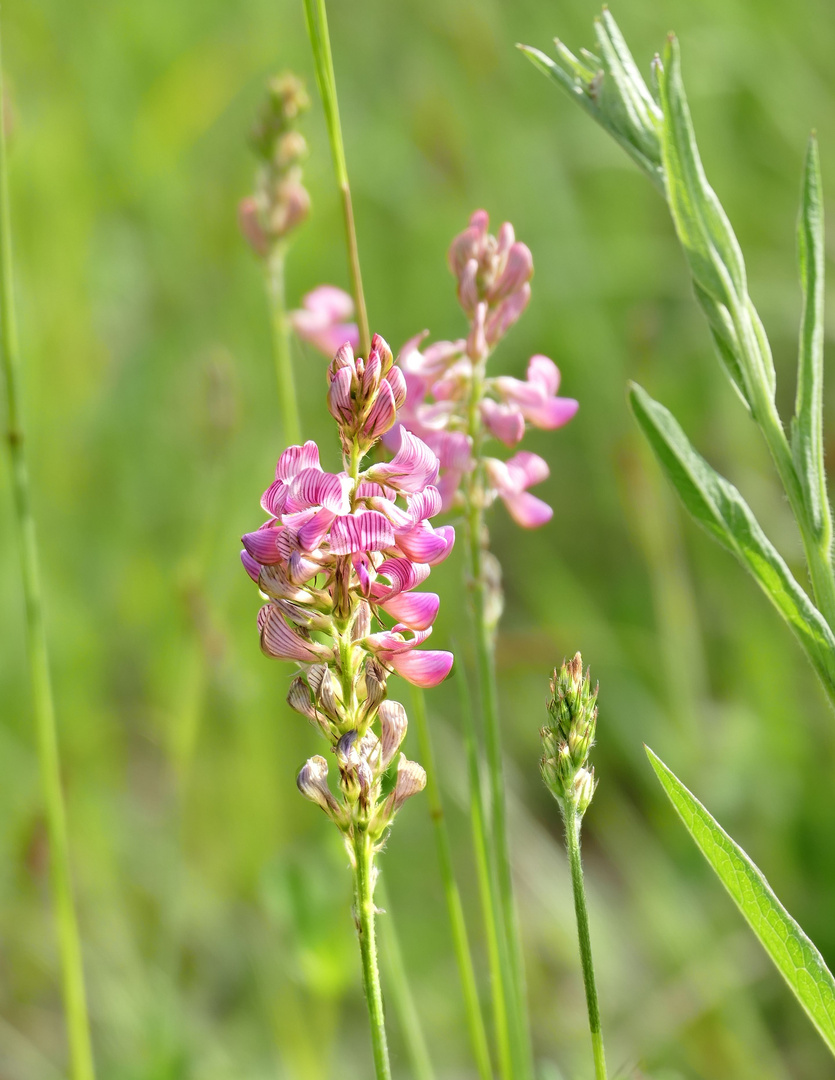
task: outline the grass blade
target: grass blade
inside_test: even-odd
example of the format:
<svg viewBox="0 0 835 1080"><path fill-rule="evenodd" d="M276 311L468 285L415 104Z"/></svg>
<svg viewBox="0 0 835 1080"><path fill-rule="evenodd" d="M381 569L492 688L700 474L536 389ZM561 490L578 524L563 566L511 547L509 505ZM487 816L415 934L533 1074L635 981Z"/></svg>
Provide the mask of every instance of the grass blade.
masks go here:
<svg viewBox="0 0 835 1080"><path fill-rule="evenodd" d="M729 893L832 1053L835 1054L835 981L817 948L782 905L762 873L737 843L723 830L705 808L650 749L646 748L649 759L662 786L691 836Z"/></svg>
<svg viewBox="0 0 835 1080"><path fill-rule="evenodd" d="M755 579L797 637L823 682L830 698L835 704L835 638L828 624L793 576L785 562L765 535L739 491L711 467L694 449L672 414L637 385L631 384L630 401L635 415L662 467L691 515L716 539L736 557Z"/></svg>

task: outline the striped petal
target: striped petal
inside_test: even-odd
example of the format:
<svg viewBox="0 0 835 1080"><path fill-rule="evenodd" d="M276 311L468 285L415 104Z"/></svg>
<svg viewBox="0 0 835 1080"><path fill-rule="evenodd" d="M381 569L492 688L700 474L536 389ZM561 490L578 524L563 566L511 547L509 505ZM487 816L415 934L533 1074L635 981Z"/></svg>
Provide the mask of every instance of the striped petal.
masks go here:
<svg viewBox="0 0 835 1080"><path fill-rule="evenodd" d="M438 488L429 484L424 490L408 499L408 511L410 520L415 523L433 517L441 511L442 505L442 498Z"/></svg>
<svg viewBox="0 0 835 1080"><path fill-rule="evenodd" d="M262 650L270 657L309 663L332 656L332 650L323 645L306 639L288 626L279 610L273 605L267 605L259 611L258 621Z"/></svg>
<svg viewBox="0 0 835 1080"><path fill-rule="evenodd" d="M241 538L245 549L254 560L263 565L269 565L283 561L277 546L277 540L282 530L274 527L269 523L254 532L246 534Z"/></svg>
<svg viewBox="0 0 835 1080"><path fill-rule="evenodd" d="M363 430L366 436L373 439L379 438L394 425L396 417L396 405L393 390L389 383L385 380L380 383L375 401L363 426Z"/></svg>
<svg viewBox="0 0 835 1080"><path fill-rule="evenodd" d="M252 580L258 583L261 571L261 566L245 549L240 552L241 560L245 570Z"/></svg>
<svg viewBox="0 0 835 1080"><path fill-rule="evenodd" d="M451 545L448 534L443 530L451 527L435 530L427 521L421 521L408 530L399 530L396 535L396 544L398 549L410 559L419 562L433 565L445 558L451 549ZM454 528L450 534L454 541Z"/></svg>
<svg viewBox="0 0 835 1080"><path fill-rule="evenodd" d="M330 537L330 552L336 555L367 551L381 551L394 546L394 533L392 525L384 515L376 511L368 511L364 513L359 513L337 517L331 528Z"/></svg>
<svg viewBox="0 0 835 1080"><path fill-rule="evenodd" d="M427 445L405 429L401 429L401 440L400 447L391 462L378 464L369 469L366 475L371 480L386 483L404 493L415 493L420 491L428 484L433 484L438 477L439 463L437 457Z"/></svg>
<svg viewBox="0 0 835 1080"><path fill-rule="evenodd" d="M338 422L342 421L346 422L350 420L352 416L351 390L354 373L349 367L342 367L332 377L328 391L327 402L328 408L331 414Z"/></svg>
<svg viewBox="0 0 835 1080"><path fill-rule="evenodd" d="M363 640L370 650L379 654L394 655L409 651L417 645L421 644L431 635L431 629L414 631L403 624L398 623L390 630L367 635ZM401 631L405 631L412 636L406 638Z"/></svg>
<svg viewBox="0 0 835 1080"><path fill-rule="evenodd" d="M430 569L426 563L416 563L404 558L393 557L385 560L377 570L377 578L371 587L372 597L379 602L390 599L399 593L413 589L429 577ZM382 585L381 578L388 579L389 586Z"/></svg>
<svg viewBox="0 0 835 1080"><path fill-rule="evenodd" d="M309 468L320 468L318 447L314 441L310 440L301 446L297 445L290 446L280 455L276 468L276 480L289 480L296 476L301 470Z"/></svg>
<svg viewBox="0 0 835 1080"><path fill-rule="evenodd" d="M296 476L292 483L291 494L292 509L302 509L313 506L320 506L337 514L347 514L350 510L350 493L353 481L345 473L337 474L330 474L317 469L305 469Z"/></svg>
<svg viewBox="0 0 835 1080"><path fill-rule="evenodd" d="M298 530L298 543L303 550L310 552L319 547L332 525L336 517L332 511L322 508Z"/></svg>

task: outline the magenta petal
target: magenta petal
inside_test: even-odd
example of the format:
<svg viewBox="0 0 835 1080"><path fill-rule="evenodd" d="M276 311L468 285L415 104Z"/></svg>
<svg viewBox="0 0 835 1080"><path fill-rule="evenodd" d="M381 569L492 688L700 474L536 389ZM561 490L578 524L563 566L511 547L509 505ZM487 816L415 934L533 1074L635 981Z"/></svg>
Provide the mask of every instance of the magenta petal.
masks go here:
<svg viewBox="0 0 835 1080"><path fill-rule="evenodd" d="M397 595L381 605L383 609L398 622L414 630L423 630L428 628L432 625L439 609L439 596L434 593L405 592Z"/></svg>
<svg viewBox="0 0 835 1080"><path fill-rule="evenodd" d="M282 559L277 547L277 540L280 530L272 527L263 527L254 532L246 534L241 538L245 549L253 559L262 565L268 565L278 563Z"/></svg>
<svg viewBox="0 0 835 1080"><path fill-rule="evenodd" d="M261 507L268 513L277 518L283 511L289 490L288 484L281 480L275 480L263 494L261 500Z"/></svg>
<svg viewBox="0 0 835 1080"><path fill-rule="evenodd" d="M514 242L508 252L505 268L491 290L489 297L491 305L515 292L530 279L533 273L533 262L531 252L523 242Z"/></svg>
<svg viewBox="0 0 835 1080"><path fill-rule="evenodd" d="M293 481L292 492L300 508L319 505L337 514L347 514L350 509L350 499L351 479L345 474L332 474L313 469L305 469Z"/></svg>
<svg viewBox="0 0 835 1080"><path fill-rule="evenodd" d="M415 631L402 624L396 624L392 630L367 635L363 640L370 649L381 654L392 655L406 652L425 641L431 635L431 628ZM405 638L401 631L405 631L411 636Z"/></svg>
<svg viewBox="0 0 835 1080"><path fill-rule="evenodd" d="M320 286L304 295L302 302L305 309L316 313L330 321L343 321L351 318L354 312L354 303L350 294L336 286L326 284Z"/></svg>
<svg viewBox="0 0 835 1080"><path fill-rule="evenodd" d="M472 441L469 436L462 432L445 432L440 433L437 437L437 453L441 466L445 469L452 469L464 471L469 468L471 461Z"/></svg>
<svg viewBox="0 0 835 1080"><path fill-rule="evenodd" d="M263 651L268 655L274 658L304 662L315 662L332 654L332 650L318 643L306 640L288 626L278 608L273 605L267 605L259 611L258 623Z"/></svg>
<svg viewBox="0 0 835 1080"><path fill-rule="evenodd" d="M298 531L298 542L301 548L308 552L314 551L322 543L335 519L335 514L331 511L323 508L310 518Z"/></svg>
<svg viewBox="0 0 835 1080"><path fill-rule="evenodd" d="M380 653L380 659L387 664L397 673L413 685L424 688L434 687L444 680L451 670L454 658L452 653L443 651L417 650L396 654Z"/></svg>
<svg viewBox="0 0 835 1080"><path fill-rule="evenodd" d="M428 484L433 484L437 478L439 467L438 459L429 447L405 428L401 428L401 442L398 450L391 462L376 465L367 471L368 479L385 482L405 493L415 493L422 490Z"/></svg>
<svg viewBox="0 0 835 1080"><path fill-rule="evenodd" d="M549 465L540 455L527 451L520 451L508 460L505 464L511 479L512 488L516 490L522 490L546 480L550 474Z"/></svg>
<svg viewBox="0 0 835 1080"><path fill-rule="evenodd" d="M242 550L240 554L241 560L245 570L252 580L258 583L261 570L260 564L253 559L246 550Z"/></svg>
<svg viewBox="0 0 835 1080"><path fill-rule="evenodd" d="M494 388L506 401L520 407L536 407L542 404L547 398L546 390L539 382L525 381L508 376L498 376L493 381Z"/></svg>
<svg viewBox="0 0 835 1080"><path fill-rule="evenodd" d="M372 586L372 594L377 601L387 600L401 592L410 590L420 584L428 577L430 570L428 564L414 563L408 559L394 557L385 560L377 570L377 579ZM391 585L386 586L378 579L387 578Z"/></svg>
<svg viewBox="0 0 835 1080"><path fill-rule="evenodd" d="M438 488L429 484L423 491L413 496L409 497L408 502L410 520L415 523L433 517L441 511L442 505L442 498Z"/></svg>
<svg viewBox="0 0 835 1080"><path fill-rule="evenodd" d="M359 513L337 517L332 526L330 536L330 549L332 554L347 554L355 552L381 551L394 545L394 533L392 525L384 515L376 511L368 511L364 513Z"/></svg>
<svg viewBox="0 0 835 1080"><path fill-rule="evenodd" d="M303 446L295 445L289 447L280 455L276 468L276 480L289 480L296 476L301 470L308 468L320 468L318 447L314 441L309 440Z"/></svg>
<svg viewBox="0 0 835 1080"><path fill-rule="evenodd" d="M553 517L553 510L548 504L527 492L501 496L515 522L525 528L536 528L548 522Z"/></svg>
<svg viewBox="0 0 835 1080"><path fill-rule="evenodd" d="M526 418L535 426L544 430L554 430L563 426L569 422L578 411L579 403L574 399L558 397L551 397L541 406L525 408L524 413Z"/></svg>
<svg viewBox="0 0 835 1080"><path fill-rule="evenodd" d="M521 412L513 406L501 404L486 398L481 404L482 416L487 427L496 437L506 445L511 447L516 445L523 438L525 427L525 421Z"/></svg>

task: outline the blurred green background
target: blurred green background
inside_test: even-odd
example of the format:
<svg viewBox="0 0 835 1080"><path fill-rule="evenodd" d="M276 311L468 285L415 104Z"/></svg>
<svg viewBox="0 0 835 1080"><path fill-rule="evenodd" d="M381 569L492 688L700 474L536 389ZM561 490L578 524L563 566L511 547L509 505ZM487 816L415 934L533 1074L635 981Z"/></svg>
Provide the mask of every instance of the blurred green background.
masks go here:
<svg viewBox="0 0 835 1080"><path fill-rule="evenodd" d="M300 1L32 0L3 8L4 57L12 102L12 196L30 444L78 896L100 1077L112 1080L368 1079L371 1066L343 851L326 818L298 796L293 778L317 737L284 703L290 667L262 658L254 629L257 595L238 564L238 537L262 521L258 500L282 447L261 270L236 230L236 201L250 189L254 165L245 140L268 74L290 67L313 81ZM511 222L533 251L536 273L531 306L492 364L520 376L532 351L553 356L582 411L566 430L528 438L551 464L552 479L538 491L557 508L552 524L532 534L514 528L499 505L490 519L508 593L497 657L514 809L512 824L537 1052L544 1080L590 1077L591 1065L567 876L556 810L537 776L538 738L551 667L579 647L601 684L597 796L583 830L604 1023L613 1074L662 1080L819 1080L833 1070L816 1036L664 801L641 750L648 741L758 861L789 908L831 961L835 959L832 717L800 651L751 581L682 515L643 446L625 403L625 380L635 377L676 413L699 448L743 489L770 535L796 568L800 546L763 446L717 366L663 203L620 151L513 50L514 41L592 45L592 1L332 0L331 27L371 322L394 346L425 326L442 338L463 330L444 251L476 206ZM746 250L752 291L773 342L784 416L792 402L799 302L793 236L805 137L817 126L830 205L835 205L835 22L827 0L622 0L613 10L644 68L671 27L681 35L685 74L706 167ZM64 1075L64 1046L8 469L0 477L0 1079L50 1080ZM425 801L414 800L400 818L382 866L437 1073L446 1080L473 1076ZM313 151L305 173L315 208L288 261L290 301L322 281L348 284L341 225L319 103L304 124ZM455 678L428 697L460 875L483 979L486 975L465 807ZM333 467L338 452L324 404L324 360L297 352L305 428ZM435 576L445 602L436 635L468 661L459 551ZM410 1075L396 1016L389 1007L396 1076Z"/></svg>

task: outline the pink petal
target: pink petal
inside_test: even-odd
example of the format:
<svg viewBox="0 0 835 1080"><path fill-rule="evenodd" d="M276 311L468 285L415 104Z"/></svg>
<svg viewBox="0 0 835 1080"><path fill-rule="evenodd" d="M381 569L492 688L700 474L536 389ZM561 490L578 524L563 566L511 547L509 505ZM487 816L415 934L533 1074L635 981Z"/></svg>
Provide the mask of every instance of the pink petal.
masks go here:
<svg viewBox="0 0 835 1080"><path fill-rule="evenodd" d="M527 371L527 378L529 382L538 383L543 387L548 396L555 396L558 392L560 381L560 371L550 358L540 354L536 354L530 359Z"/></svg>
<svg viewBox="0 0 835 1080"><path fill-rule="evenodd" d="M396 409L401 409L407 399L407 386L405 377L400 367L395 365L386 374L385 379L391 387Z"/></svg>
<svg viewBox="0 0 835 1080"><path fill-rule="evenodd" d="M481 404L481 412L485 423L490 432L506 445L511 447L516 445L524 435L525 425L525 420L521 412L513 406L498 403L486 398Z"/></svg>
<svg viewBox="0 0 835 1080"><path fill-rule="evenodd" d="M453 549L455 541L455 528L450 525L441 526L435 530L436 536L441 537L445 543L445 550L433 559L429 561L429 566L435 566L444 561L451 553Z"/></svg>
<svg viewBox="0 0 835 1080"><path fill-rule="evenodd" d="M289 492L289 487L284 481L276 479L264 493L261 498L261 506L268 513L275 517L279 516L282 512Z"/></svg>
<svg viewBox="0 0 835 1080"><path fill-rule="evenodd" d="M442 499L438 488L429 484L422 492L408 498L409 518L414 523L433 517L441 511L442 505Z"/></svg>
<svg viewBox="0 0 835 1080"><path fill-rule="evenodd" d="M506 401L521 407L535 407L544 403L547 399L547 394L544 386L538 382L521 380L508 376L498 376L493 381L494 388Z"/></svg>
<svg viewBox="0 0 835 1080"><path fill-rule="evenodd" d="M354 374L350 367L341 367L333 376L330 382L327 398L328 409L333 417L339 422L347 422L351 420L353 410L351 398L352 383Z"/></svg>
<svg viewBox="0 0 835 1080"><path fill-rule="evenodd" d="M434 593L405 592L397 595L381 605L384 611L397 621L413 630L425 630L432 625L439 609L439 596Z"/></svg>
<svg viewBox="0 0 835 1080"><path fill-rule="evenodd" d="M280 455L276 468L276 480L289 480L296 476L301 470L308 468L320 468L318 447L314 441L309 440L303 446L295 445L289 447Z"/></svg>
<svg viewBox="0 0 835 1080"><path fill-rule="evenodd" d="M472 442L471 438L462 432L442 432L437 437L435 449L441 465L445 469L454 469L464 471L468 469L471 463Z"/></svg>
<svg viewBox="0 0 835 1080"><path fill-rule="evenodd" d="M377 579L371 587L372 596L380 602L391 598L401 592L413 589L428 577L430 570L428 564L414 563L407 559L394 557L385 560L377 570ZM381 577L389 580L390 585L386 586L380 581Z"/></svg>
<svg viewBox="0 0 835 1080"><path fill-rule="evenodd" d="M439 467L438 459L429 447L418 438L405 429L401 429L401 441L399 449L391 462L376 465L367 471L368 478L375 481L382 481L405 493L415 493L422 490L428 484L433 484L437 478Z"/></svg>
<svg viewBox="0 0 835 1080"><path fill-rule="evenodd" d="M261 565L268 565L280 562L282 558L277 547L277 540L281 530L267 525L254 532L246 534L241 538L246 552Z"/></svg>
<svg viewBox="0 0 835 1080"><path fill-rule="evenodd" d="M241 560L245 570L252 580L258 583L261 571L261 566L246 550L242 550L240 554Z"/></svg>
<svg viewBox="0 0 835 1080"><path fill-rule="evenodd" d="M350 493L353 481L345 473L331 474L315 469L305 469L296 476L292 484L292 492L294 503L298 504L298 509L314 506L320 506L331 511L335 514L347 514L350 510Z"/></svg>
<svg viewBox="0 0 835 1080"><path fill-rule="evenodd" d="M514 242L507 253L507 261L500 277L494 284L489 294L489 299L492 305L514 293L531 278L533 271L533 262L531 252L525 244L520 242Z"/></svg>
<svg viewBox="0 0 835 1080"><path fill-rule="evenodd" d="M394 542L394 533L392 525L384 515L376 511L363 512L337 517L331 528L330 539L330 549L332 554L346 554L357 552L380 551L393 546Z"/></svg>
<svg viewBox="0 0 835 1080"><path fill-rule="evenodd" d="M297 534L299 546L307 552L315 551L323 541L337 516L333 512L323 507L299 529Z"/></svg>
<svg viewBox="0 0 835 1080"><path fill-rule="evenodd" d="M367 437L374 439L379 438L394 425L396 417L396 405L393 391L389 382L383 380L379 386L376 399L363 426L363 430Z"/></svg>
<svg viewBox="0 0 835 1080"><path fill-rule="evenodd" d="M354 303L350 294L338 287L325 284L307 293L302 300L304 308L309 311L314 312L331 321L343 321L351 318L354 312Z"/></svg>
<svg viewBox="0 0 835 1080"><path fill-rule="evenodd" d="M422 644L431 634L431 628L415 631L403 624L399 623L390 630L368 635L363 639L369 649L375 652L384 652L391 655L398 654L409 651L417 645ZM401 631L406 631L410 636L406 638Z"/></svg>
<svg viewBox="0 0 835 1080"><path fill-rule="evenodd" d="M526 308L530 298L530 285L526 283L519 289L500 303L487 320L485 327L485 336L488 344L493 345L501 339L518 319Z"/></svg>
<svg viewBox="0 0 835 1080"><path fill-rule="evenodd" d="M539 483L547 479L551 473L547 463L540 455L527 451L520 451L505 463L511 478L513 487L517 490L521 490Z"/></svg>
<svg viewBox="0 0 835 1080"><path fill-rule="evenodd" d="M442 510L447 511L452 508L463 477L463 470L446 469L438 483L438 489L441 495L442 505Z"/></svg>
<svg viewBox="0 0 835 1080"><path fill-rule="evenodd" d="M443 651L417 650L399 654L383 653L379 654L381 660L410 683L423 688L431 688L443 681L450 672L454 658L452 653Z"/></svg>
<svg viewBox="0 0 835 1080"><path fill-rule="evenodd" d="M392 499L384 497L372 497L365 500L367 506L371 509L383 513L396 528L409 528L414 522L411 514L397 505Z"/></svg>
<svg viewBox="0 0 835 1080"><path fill-rule="evenodd" d="M425 521L421 521L409 530L399 530L396 535L397 548L410 559L431 565L441 557L445 557L447 550L447 542L440 530L436 531Z"/></svg>
<svg viewBox="0 0 835 1080"><path fill-rule="evenodd" d="M263 651L269 656L280 659L313 662L332 655L332 650L318 643L306 640L288 626L280 612L274 605L267 605L259 611L258 623Z"/></svg>
<svg viewBox="0 0 835 1080"><path fill-rule="evenodd" d="M536 528L548 522L553 515L553 510L548 504L527 492L522 493L502 495L503 500L515 522L525 528Z"/></svg>
<svg viewBox="0 0 835 1080"><path fill-rule="evenodd" d="M542 406L524 408L523 412L527 420L535 426L544 430L555 430L567 424L578 411L579 403L574 399L558 397L549 398Z"/></svg>

